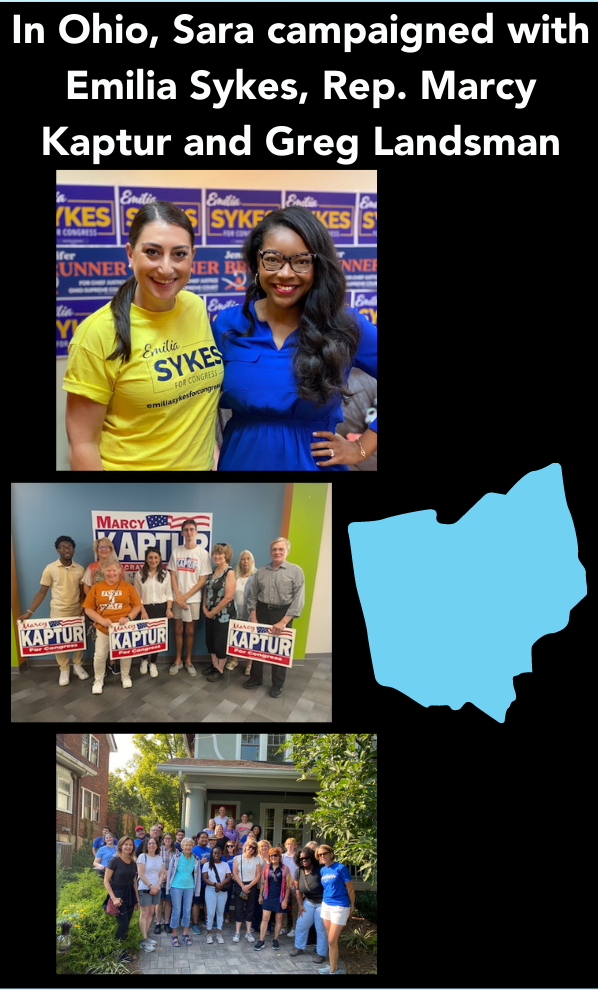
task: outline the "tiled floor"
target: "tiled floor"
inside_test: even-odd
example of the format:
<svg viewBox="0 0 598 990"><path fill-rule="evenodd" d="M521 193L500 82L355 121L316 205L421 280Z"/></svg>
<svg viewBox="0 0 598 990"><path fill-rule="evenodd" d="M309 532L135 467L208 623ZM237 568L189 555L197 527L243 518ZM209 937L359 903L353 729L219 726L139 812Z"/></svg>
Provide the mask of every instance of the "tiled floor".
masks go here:
<svg viewBox="0 0 598 990"><path fill-rule="evenodd" d="M135 722L215 721L220 722L332 722L331 675L331 657L313 657L304 661L297 661L287 675L283 694L275 699L270 697L271 673L265 670L263 686L249 690L243 688L246 678L241 664L232 672L227 671L221 681L210 683L199 673L207 658L194 658L198 676L192 678L182 669L175 677L168 674L169 662L159 663L159 677L140 676L138 662L133 665L133 688L123 690L119 676L107 674L102 695L91 695L91 661L84 663L90 679L82 681L72 673L69 686L58 686L58 665L31 668L25 671L11 673L12 722Z"/></svg>
<svg viewBox="0 0 598 990"><path fill-rule="evenodd" d="M213 944L207 945L205 925L201 924L201 936L190 933L193 945L187 946L182 943L180 948L173 948L169 934L149 935L157 941L155 951L147 953L140 949L139 963L142 973L149 975L167 974L173 977L184 974L220 974L224 982L229 977L270 974L280 974L283 979L289 975L299 976L304 980L312 976L318 977L318 969L328 963L314 963L315 946L309 946L302 955L291 957L290 952L294 947L295 939L282 935L279 940L279 951L273 951L271 935L266 936L264 949L254 952L258 934L253 932L256 942L250 943L244 938L245 928L243 923L240 943L231 942L235 927L233 923L223 925L224 944L217 943L215 928L213 932ZM339 959L339 969L342 975L346 973L343 961ZM178 932L180 937L183 927L179 927Z"/></svg>

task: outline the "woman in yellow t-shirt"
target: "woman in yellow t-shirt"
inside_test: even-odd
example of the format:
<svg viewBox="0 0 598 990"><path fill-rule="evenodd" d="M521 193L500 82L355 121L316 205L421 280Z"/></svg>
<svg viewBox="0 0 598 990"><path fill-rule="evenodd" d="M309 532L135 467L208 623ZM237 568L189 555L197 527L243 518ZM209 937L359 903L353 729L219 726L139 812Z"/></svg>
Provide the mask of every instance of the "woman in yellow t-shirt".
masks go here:
<svg viewBox="0 0 598 990"><path fill-rule="evenodd" d="M132 222L126 249L133 276L120 287L112 301L81 322L69 346L69 357L63 387L68 393L66 421L72 471L96 470L209 471L213 468L216 416L223 374L222 359L214 341L205 306L200 297L183 289L189 280L195 248L193 226L184 212L171 203L159 201L142 206Z"/></svg>

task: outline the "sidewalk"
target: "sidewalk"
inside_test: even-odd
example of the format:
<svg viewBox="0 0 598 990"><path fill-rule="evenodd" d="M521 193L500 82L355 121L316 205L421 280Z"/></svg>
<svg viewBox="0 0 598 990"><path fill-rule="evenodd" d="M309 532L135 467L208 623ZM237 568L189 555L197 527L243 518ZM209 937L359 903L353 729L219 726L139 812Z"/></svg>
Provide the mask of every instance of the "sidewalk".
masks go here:
<svg viewBox="0 0 598 990"><path fill-rule="evenodd" d="M139 958L139 967L144 974L213 974L224 975L275 974L318 975L318 969L327 965L327 961L318 965L313 961L316 946L307 946L303 954L295 957L290 956L295 940L284 935L279 938L280 951L272 950L272 938L267 933L264 948L259 952L254 951L258 936L256 932L252 933L256 940L253 944L246 940L244 922L239 943L232 943L236 925L232 922L223 926L224 945L216 942L216 928L212 930L213 944L208 945L206 941L205 926L201 925L201 936L189 931L193 944L189 947L181 941L182 925L178 930L181 947L177 949L171 944L171 936L163 933L155 935L150 931L149 937L157 940L155 951L147 953L141 948ZM339 958L339 972L346 974L345 966Z"/></svg>

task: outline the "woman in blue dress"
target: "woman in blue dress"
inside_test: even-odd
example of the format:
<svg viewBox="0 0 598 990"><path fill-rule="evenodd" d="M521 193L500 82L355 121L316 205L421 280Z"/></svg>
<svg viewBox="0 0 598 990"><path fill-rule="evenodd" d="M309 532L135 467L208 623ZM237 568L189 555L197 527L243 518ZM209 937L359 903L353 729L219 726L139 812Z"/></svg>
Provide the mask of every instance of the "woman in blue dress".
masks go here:
<svg viewBox="0 0 598 990"><path fill-rule="evenodd" d="M225 431L217 470L348 470L348 465L358 463L377 449L376 421L354 442L335 434L336 425L343 420L341 402L348 395L347 380L351 367L357 367L376 378L376 329L356 310L346 306L346 283L332 239L324 226L307 208L291 207L270 213L253 230L245 242L244 255L253 277L243 306L222 311L213 325L214 338L226 365L220 406L234 410Z"/></svg>

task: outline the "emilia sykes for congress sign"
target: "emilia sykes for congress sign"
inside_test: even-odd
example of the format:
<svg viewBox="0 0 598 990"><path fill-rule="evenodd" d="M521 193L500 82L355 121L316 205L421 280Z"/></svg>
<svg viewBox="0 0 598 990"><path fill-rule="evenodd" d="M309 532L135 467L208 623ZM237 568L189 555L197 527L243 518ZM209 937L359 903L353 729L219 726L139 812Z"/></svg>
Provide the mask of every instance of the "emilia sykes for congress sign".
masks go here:
<svg viewBox="0 0 598 990"><path fill-rule="evenodd" d="M227 655L270 663L285 667L292 667L294 643L296 631L292 629L286 629L279 635L269 635L270 626L239 620L230 620L229 625L227 648Z"/></svg>
<svg viewBox="0 0 598 990"><path fill-rule="evenodd" d="M181 529L183 522L190 518L196 522L197 528L196 544L210 554L212 531L212 513L205 513L173 511L135 512L100 511L92 510L93 540L106 537L111 540L125 572L132 572L129 580L133 580L134 572L140 569L145 561L145 553L148 547L157 546L166 565L173 550L178 546L184 544Z"/></svg>

